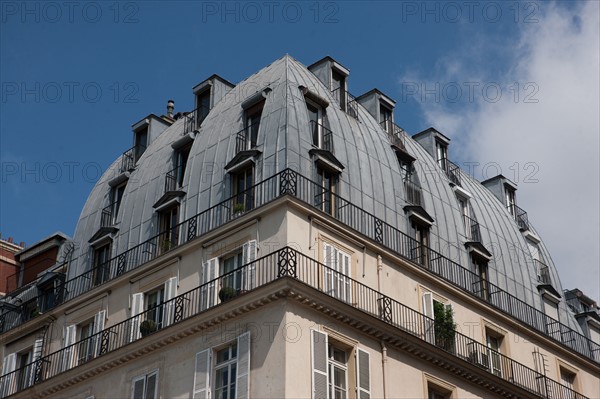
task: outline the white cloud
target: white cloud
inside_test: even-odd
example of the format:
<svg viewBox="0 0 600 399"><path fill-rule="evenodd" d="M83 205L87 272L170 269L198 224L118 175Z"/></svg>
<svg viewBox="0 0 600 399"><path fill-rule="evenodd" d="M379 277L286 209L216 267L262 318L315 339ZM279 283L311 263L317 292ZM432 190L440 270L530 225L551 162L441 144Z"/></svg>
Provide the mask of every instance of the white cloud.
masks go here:
<svg viewBox="0 0 600 399"><path fill-rule="evenodd" d="M599 139L600 81L600 2L584 2L567 8L551 3L543 3L538 23L519 25L518 41L512 43L485 33L475 38L477 52L463 51L452 59L443 59L439 62L450 67L434 76L426 78L428 82L477 81L483 84L495 81L503 85L502 98L497 102L487 101L478 90L474 101L458 104L422 102L425 121L452 136L455 158L465 161L498 162L504 175L518 183L518 204L529 213L530 219L546 243L560 274L563 288L579 288L596 300L600 300L600 219L599 215L600 149ZM502 62L511 66L504 71L491 73L490 63L479 61L502 53ZM526 103L525 95L532 94L536 87L540 89L528 99L538 99L537 103ZM519 99L515 102L513 81L519 84ZM488 50L480 43L495 40L495 45ZM416 81L414 77L405 76L402 81ZM515 175L514 165L518 162L520 173ZM456 57L463 60L457 65ZM498 40L505 42L498 47Z"/></svg>

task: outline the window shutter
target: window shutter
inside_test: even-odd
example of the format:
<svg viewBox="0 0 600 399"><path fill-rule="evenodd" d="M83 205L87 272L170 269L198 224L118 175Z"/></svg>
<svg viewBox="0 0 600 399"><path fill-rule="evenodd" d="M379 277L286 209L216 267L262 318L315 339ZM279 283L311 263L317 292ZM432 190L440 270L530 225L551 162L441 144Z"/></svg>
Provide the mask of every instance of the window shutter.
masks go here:
<svg viewBox="0 0 600 399"><path fill-rule="evenodd" d="M210 382L211 349L208 349L196 354L194 380L193 395L193 399L204 399L209 398Z"/></svg>
<svg viewBox="0 0 600 399"><path fill-rule="evenodd" d="M43 338L39 338L35 340L32 353L33 354L30 369L29 378L29 382L28 387L34 384L36 376L37 362L41 359L42 355L43 345Z"/></svg>
<svg viewBox="0 0 600 399"><path fill-rule="evenodd" d="M251 336L250 332L246 332L238 337L237 342L238 357L237 364L236 396L237 399L249 399L249 384L250 362L250 354Z"/></svg>
<svg viewBox="0 0 600 399"><path fill-rule="evenodd" d="M256 260L257 250L257 240L251 240L243 245L243 258L242 262L244 266L249 265L245 269L243 274L245 278L242 287L247 290L250 290L256 287L256 282L255 278L256 266L254 262Z"/></svg>
<svg viewBox="0 0 600 399"><path fill-rule="evenodd" d="M360 399L370 399L370 354L367 352L357 348L356 364L357 368L357 389L358 393L357 397Z"/></svg>
<svg viewBox="0 0 600 399"><path fill-rule="evenodd" d="M94 337L92 343L94 346L94 356L100 355L100 349L102 338L101 332L104 330L106 317L106 310L102 310L96 314L94 318L94 331L93 329Z"/></svg>
<svg viewBox="0 0 600 399"><path fill-rule="evenodd" d="M433 297L431 292L427 292L423 294L423 313L428 318L424 318L424 330L425 338L428 342L433 344L435 343L434 320L434 316L433 301Z"/></svg>
<svg viewBox="0 0 600 399"><path fill-rule="evenodd" d="M215 283L214 279L217 277L218 267L218 258L213 258L203 263L202 277L201 284L202 282L201 291L201 310L207 309L215 305L216 290L215 289Z"/></svg>
<svg viewBox="0 0 600 399"><path fill-rule="evenodd" d="M71 345L75 342L76 336L76 325L69 325L64 327L64 344L63 348L66 348L63 352L63 370L67 370L71 368L73 358L74 354L74 349Z"/></svg>
<svg viewBox="0 0 600 399"><path fill-rule="evenodd" d="M8 396L14 393L16 389L16 381L15 372L9 376L5 376L3 380L3 384L1 388L2 397ZM15 371L16 365L16 353L12 353L5 356L3 362L2 375L6 375Z"/></svg>
<svg viewBox="0 0 600 399"><path fill-rule="evenodd" d="M327 357L328 339L327 334L314 330L311 330L312 336L312 367L313 371L312 382L313 399L328 399L328 384L327 361Z"/></svg>
<svg viewBox="0 0 600 399"><path fill-rule="evenodd" d="M351 256L344 252L338 250L339 256L339 271L344 274L343 278L341 290L343 290L343 294L341 298L350 304L352 300L350 279L351 271Z"/></svg>
<svg viewBox="0 0 600 399"><path fill-rule="evenodd" d="M163 324L165 327L171 325L174 320L174 311L175 307L174 305L174 301L169 301L177 296L177 287L178 281L177 277L172 277L165 282L164 289L164 302L167 302L164 307L163 308Z"/></svg>
<svg viewBox="0 0 600 399"><path fill-rule="evenodd" d="M145 376L141 376L143 377L135 377L132 383L132 399L144 399Z"/></svg>
<svg viewBox="0 0 600 399"><path fill-rule="evenodd" d="M134 317L141 314L143 310L144 294L142 293L136 293L132 294L131 307L131 317L133 318L131 321L130 342L137 340L139 338L140 334L139 328L140 324L140 317Z"/></svg>
<svg viewBox="0 0 600 399"><path fill-rule="evenodd" d="M334 288L333 285L333 276L332 271L328 268L335 269L335 260L334 249L331 245L324 243L323 245L324 253L323 257L325 266L329 267L325 269L325 279L324 277L325 285L324 289L326 293L330 294Z"/></svg>

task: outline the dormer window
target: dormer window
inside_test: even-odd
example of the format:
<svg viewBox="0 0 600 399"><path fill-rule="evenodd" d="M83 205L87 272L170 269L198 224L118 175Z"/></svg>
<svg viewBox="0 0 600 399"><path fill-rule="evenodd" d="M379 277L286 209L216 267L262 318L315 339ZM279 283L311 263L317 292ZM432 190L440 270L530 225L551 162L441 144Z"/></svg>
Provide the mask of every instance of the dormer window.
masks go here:
<svg viewBox="0 0 600 399"><path fill-rule="evenodd" d="M515 204L516 206L515 191L510 187L505 185L505 204L509 211L513 216L516 216L516 211Z"/></svg>
<svg viewBox="0 0 600 399"><path fill-rule="evenodd" d="M447 145L439 140L435 140L436 151L437 161L440 167L445 171L446 171L446 162L448 158L447 153Z"/></svg>
<svg viewBox="0 0 600 399"><path fill-rule="evenodd" d="M189 156L191 149L191 144L177 151L175 155L176 159L175 158L176 166L176 178L178 187L182 187L185 173Z"/></svg>
<svg viewBox="0 0 600 399"><path fill-rule="evenodd" d="M261 102L253 106L246 110L245 115L245 139L246 145L245 149L250 149L256 147L260 123L263 108L265 102L261 100Z"/></svg>
<svg viewBox="0 0 600 399"><path fill-rule="evenodd" d="M388 133L394 133L393 130L393 113L391 109L386 106L382 103L380 103L379 108L380 112L379 115L380 123Z"/></svg>
<svg viewBox="0 0 600 399"><path fill-rule="evenodd" d="M196 95L196 110L195 114L196 124L196 128L199 128L201 124L208 114L210 110L210 96L211 94L210 87L204 90Z"/></svg>
<svg viewBox="0 0 600 399"><path fill-rule="evenodd" d="M346 76L342 74L334 69L332 70L331 90L335 98L339 103L341 107L344 112L346 109Z"/></svg>
<svg viewBox="0 0 600 399"><path fill-rule="evenodd" d="M148 140L148 125L147 125L135 131L134 154L134 162L136 163L145 151L147 146Z"/></svg>

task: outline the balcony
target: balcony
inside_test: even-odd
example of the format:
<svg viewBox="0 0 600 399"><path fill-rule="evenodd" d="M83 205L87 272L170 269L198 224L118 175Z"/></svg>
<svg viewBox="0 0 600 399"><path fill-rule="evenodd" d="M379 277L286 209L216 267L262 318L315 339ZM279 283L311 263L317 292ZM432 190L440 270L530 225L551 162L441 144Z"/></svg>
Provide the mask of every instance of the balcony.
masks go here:
<svg viewBox="0 0 600 399"><path fill-rule="evenodd" d="M137 145L124 152L121 158L121 164L119 170L120 173L128 172L134 169L137 162L146 149L146 147L141 145Z"/></svg>
<svg viewBox="0 0 600 399"><path fill-rule="evenodd" d="M207 116L210 110L209 107L201 106L188 113L183 116L184 120L184 127L182 133L184 135L191 133L200 129L202 123Z"/></svg>
<svg viewBox="0 0 600 399"><path fill-rule="evenodd" d="M346 91L342 88L338 88L334 90L333 89L332 94L337 103L339 104L341 109L354 118L358 121L358 103L353 95Z"/></svg>
<svg viewBox="0 0 600 399"><path fill-rule="evenodd" d="M117 207L117 202L114 202L102 209L101 214L101 223L100 227L110 227L114 225L115 224L115 220L117 215L115 214Z"/></svg>
<svg viewBox="0 0 600 399"><path fill-rule="evenodd" d="M310 120L310 125L313 141L313 145L320 149L334 153L333 140L333 135L331 130L316 121Z"/></svg>
<svg viewBox="0 0 600 399"><path fill-rule="evenodd" d="M239 154L240 152L250 150L256 146L256 142L258 134L258 130L261 122L257 122L248 126L236 133L236 154Z"/></svg>
<svg viewBox="0 0 600 399"><path fill-rule="evenodd" d="M509 211L514 218L518 225L520 230L525 231L529 230L529 225L527 212L522 209L515 204L512 204L507 207Z"/></svg>
<svg viewBox="0 0 600 399"><path fill-rule="evenodd" d="M538 274L538 282L543 285L552 285L552 283L548 266L541 262L541 261L534 259L534 263Z"/></svg>
<svg viewBox="0 0 600 399"><path fill-rule="evenodd" d="M403 150L406 150L405 143L406 133L403 128L402 128L390 120L385 120L379 123L382 128L387 134L390 141L391 145Z"/></svg>
<svg viewBox="0 0 600 399"><path fill-rule="evenodd" d="M405 198L407 202L413 205L422 206L421 187L416 183L412 181L408 180L404 180L404 186L406 198Z"/></svg>
<svg viewBox="0 0 600 399"><path fill-rule="evenodd" d="M600 363L600 345L490 282L488 284L489 290L486 297L473 292L473 288L481 280L480 276L430 248L420 246L428 262L423 265L413 264L457 287L477 299L525 324L566 347L595 362ZM372 241L387 248L398 256L410 261L414 256L414 249L420 245L416 240L390 224L339 196L334 193L327 192L333 199L333 209L329 214L350 229ZM121 275L137 268L161 255L160 242L163 232L121 253L108 261L100 271L90 270L63 283L61 302L67 302L94 288L93 279L94 274L105 270L109 271L103 284ZM324 190L321 185L290 169L286 169L247 189L252 196L254 210L281 197L289 195L311 207L317 212L323 212L314 201L316 193L322 194ZM237 201L239 193L172 227L178 231L178 242L173 243L173 248L186 243L234 220L238 216L232 211L232 207ZM24 304L10 309L6 309L0 316L0 331L5 332L22 324L33 317ZM551 324L559 333L549 335L548 328ZM27 317L21 317L22 311Z"/></svg>
<svg viewBox="0 0 600 399"><path fill-rule="evenodd" d="M0 377L1 396L6 397L25 390L79 366L87 363L191 318L195 317L249 292L259 289L281 279L289 290L281 290L281 296L294 295L291 291L309 290L311 300L325 304L332 302L323 298L332 298L335 302L348 307L344 314L349 314L356 310L361 311L373 332L384 326L393 326L391 342L401 342L414 341L412 352L439 354L441 350L451 357L452 367L464 368L468 364L474 365L491 379L499 378L509 383L511 387L542 398L559 397L566 394L575 399L587 399L583 395L494 350L456 331L452 331L451 338L437 339L435 331L435 320L289 247L285 247L195 288L140 314L113 325L91 336L36 360L12 372ZM235 274L242 275L246 285L230 297L219 297L219 287L225 287ZM26 372L32 376L28 384L18 384L19 376ZM338 282L343 282L347 289L344 293L331 287L339 287ZM442 368L449 361L436 358ZM161 322L155 322L156 315L160 315Z"/></svg>
<svg viewBox="0 0 600 399"><path fill-rule="evenodd" d="M438 159L438 163L442 169L443 169L451 183L457 186L461 186L460 167L447 159L448 158L443 158L439 160Z"/></svg>
<svg viewBox="0 0 600 399"><path fill-rule="evenodd" d="M475 220L465 215L463 215L465 226L467 236L469 241L473 242L477 242L481 243L482 241L480 231L480 227L479 223Z"/></svg>
<svg viewBox="0 0 600 399"><path fill-rule="evenodd" d="M182 182L183 178L183 174L181 172L181 168L178 167L166 173L165 177L164 188L164 193L176 191L181 187Z"/></svg>

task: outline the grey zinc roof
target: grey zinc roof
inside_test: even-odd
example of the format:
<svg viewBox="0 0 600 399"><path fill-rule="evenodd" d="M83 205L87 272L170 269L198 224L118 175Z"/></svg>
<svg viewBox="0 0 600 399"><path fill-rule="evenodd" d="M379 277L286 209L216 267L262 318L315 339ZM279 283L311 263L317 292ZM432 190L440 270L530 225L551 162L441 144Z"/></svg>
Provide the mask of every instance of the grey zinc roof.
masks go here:
<svg viewBox="0 0 600 399"><path fill-rule="evenodd" d="M340 109L327 87L301 63L286 55L239 83L213 106L194 140L187 165L183 190L186 194L181 201L180 222L231 196L231 187L225 166L235 155L235 134L243 128L242 103L256 93L269 88L262 115L257 146L260 152L255 169L255 181L260 181L288 167L299 171L307 177L314 178L314 162L309 154L312 146L305 100L299 85L330 101L325 116L333 135L335 156L345 167L340 177L339 194L356 205L408 233L408 221L403 209L406 204L400 168L386 134L374 118L360 105L358 121ZM543 306L537 288L536 272L525 240L512 216L491 192L465 173L461 172L463 187L473 195L471 202L475 218L480 222L483 243L494 255L489 265L491 282L543 311ZM181 138L184 121L180 119L161 133L149 146L129 178L118 216L118 229L113 242L113 256L146 240L158 233L157 216L153 206L163 193L165 174L174 167L172 143ZM469 256L464 244L463 223L456 196L446 176L428 152L411 138L406 138L407 151L416 158L415 164L423 192L424 208L436 220L431 229L431 247L469 269ZM100 227L100 211L109 204L110 189L108 182L118 174L120 157L109 168L94 187L81 213L74 239L79 245L80 256L76 267L70 273L70 278L90 268L90 248L88 241ZM556 269L545 246L540 242L541 251L550 269L555 288L562 292ZM580 331L562 300L560 307L561 321Z"/></svg>

